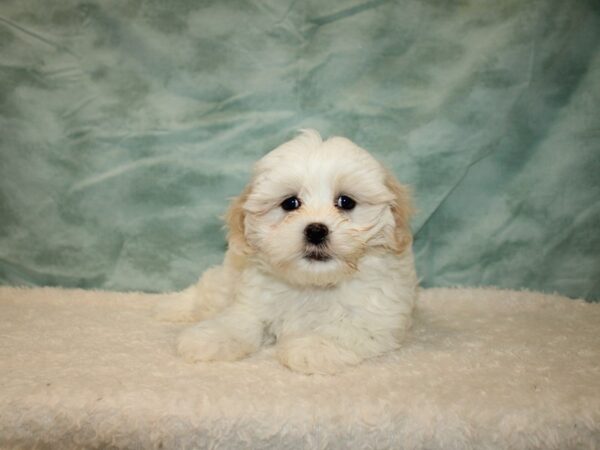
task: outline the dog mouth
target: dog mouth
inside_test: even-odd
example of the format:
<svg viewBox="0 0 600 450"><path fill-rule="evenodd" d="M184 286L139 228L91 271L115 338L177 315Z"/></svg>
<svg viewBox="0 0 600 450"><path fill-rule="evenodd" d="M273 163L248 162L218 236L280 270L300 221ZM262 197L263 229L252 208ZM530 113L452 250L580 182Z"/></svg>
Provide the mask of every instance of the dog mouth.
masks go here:
<svg viewBox="0 0 600 450"><path fill-rule="evenodd" d="M323 262L327 261L331 259L331 255L321 250L307 250L305 254L304 255L304 259L311 261L319 262Z"/></svg>

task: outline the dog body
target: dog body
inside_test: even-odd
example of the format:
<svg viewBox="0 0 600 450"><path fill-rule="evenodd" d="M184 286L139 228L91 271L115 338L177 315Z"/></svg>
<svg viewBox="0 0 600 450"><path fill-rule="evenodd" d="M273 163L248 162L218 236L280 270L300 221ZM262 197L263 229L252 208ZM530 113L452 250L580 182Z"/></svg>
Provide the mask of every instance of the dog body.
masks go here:
<svg viewBox="0 0 600 450"><path fill-rule="evenodd" d="M416 296L417 282L410 245L412 241L408 222L411 211L407 191L385 169L366 152L345 138L333 138L323 141L315 131L305 131L298 137L272 151L257 163L251 182L241 195L233 201L226 217L229 246L223 265L206 271L197 284L177 294L159 305L158 316L172 320L201 320L199 324L183 332L178 343L178 353L188 361L236 360L255 352L263 345L275 343L279 361L293 370L305 373L335 373L347 366L397 348L409 326Z"/></svg>

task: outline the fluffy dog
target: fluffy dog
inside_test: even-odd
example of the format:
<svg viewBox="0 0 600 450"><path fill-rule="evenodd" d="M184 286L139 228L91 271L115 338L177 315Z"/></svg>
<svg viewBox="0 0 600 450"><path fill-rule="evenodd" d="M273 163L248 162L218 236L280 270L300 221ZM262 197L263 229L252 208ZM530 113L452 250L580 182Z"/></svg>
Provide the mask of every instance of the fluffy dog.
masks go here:
<svg viewBox="0 0 600 450"><path fill-rule="evenodd" d="M408 223L411 210L408 191L367 152L345 138L338 137L322 140L317 131L305 130L297 137L267 154L256 165L252 179L240 196L234 199L226 215L229 245L223 264L205 272L196 284L159 304L158 316L164 319L178 321L202 321L180 334L178 345L178 353L189 362L241 359L255 352L265 345L275 343L277 357L282 364L293 370L305 373L331 374L363 360L398 348L410 324L417 288L411 245L412 238Z"/></svg>

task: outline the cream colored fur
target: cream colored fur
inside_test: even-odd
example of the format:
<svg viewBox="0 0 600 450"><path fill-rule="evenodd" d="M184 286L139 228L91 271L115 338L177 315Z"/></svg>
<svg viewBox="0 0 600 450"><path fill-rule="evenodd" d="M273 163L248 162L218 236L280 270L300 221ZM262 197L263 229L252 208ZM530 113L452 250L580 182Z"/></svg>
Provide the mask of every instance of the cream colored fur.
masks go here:
<svg viewBox="0 0 600 450"><path fill-rule="evenodd" d="M286 369L274 358L278 348L270 346L241 361L190 365L173 353L174 341L186 324L156 321L152 309L165 295L40 288L28 289L0 287L0 449L331 449L410 449L437 450L460 449L564 450L600 448L600 305L545 294L484 289L421 289L412 328L400 349L361 363L333 377L317 375L308 377Z"/></svg>
<svg viewBox="0 0 600 450"><path fill-rule="evenodd" d="M408 223L411 210L407 190L367 152L346 139L338 137L324 140L314 131L304 131L301 135L272 151L257 163L251 182L241 195L233 201L227 216L229 247L223 265L207 271L195 285L159 305L158 318L177 321L202 321L180 335L177 348L180 355L190 362L240 359L254 353L263 345L275 343L277 360L291 369L305 373L337 373L345 367L398 348L410 324L416 294L417 282L410 245L412 240ZM330 231L325 245L317 249L329 259L317 261L306 256L310 246L305 239L304 230L311 223L325 224ZM296 211L285 211L280 204L289 196L297 196L302 204ZM340 194L356 200L356 208L344 210L335 205Z"/></svg>

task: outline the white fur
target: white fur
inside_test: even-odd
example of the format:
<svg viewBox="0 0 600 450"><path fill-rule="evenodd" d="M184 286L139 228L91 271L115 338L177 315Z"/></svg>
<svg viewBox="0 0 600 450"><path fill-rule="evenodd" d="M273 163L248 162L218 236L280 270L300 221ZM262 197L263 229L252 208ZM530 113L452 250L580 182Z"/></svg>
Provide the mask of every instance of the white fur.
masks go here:
<svg viewBox="0 0 600 450"><path fill-rule="evenodd" d="M406 234L410 233L406 223L400 223L393 209L410 209L397 194L401 188L374 158L347 139L337 137L323 141L315 131L304 131L300 136L270 152L257 163L251 183L230 213L229 221L239 221L240 230L230 223L230 244L223 265L207 271L195 286L173 296L159 306L158 317L172 320L203 320L179 336L178 353L188 361L237 360L257 351L263 345L276 343L278 360L290 369L305 373L335 373L347 366L398 348L410 322L416 295L417 283L410 244L402 249L396 240L402 226ZM326 252L331 258L325 262L305 259L307 248L304 236L305 226L316 222L325 224L330 230ZM282 201L293 194L301 199L302 205L297 211L284 211L280 206ZM350 211L340 210L335 204L338 196L344 194L356 200L357 206ZM395 183L397 193L389 186Z"/></svg>

